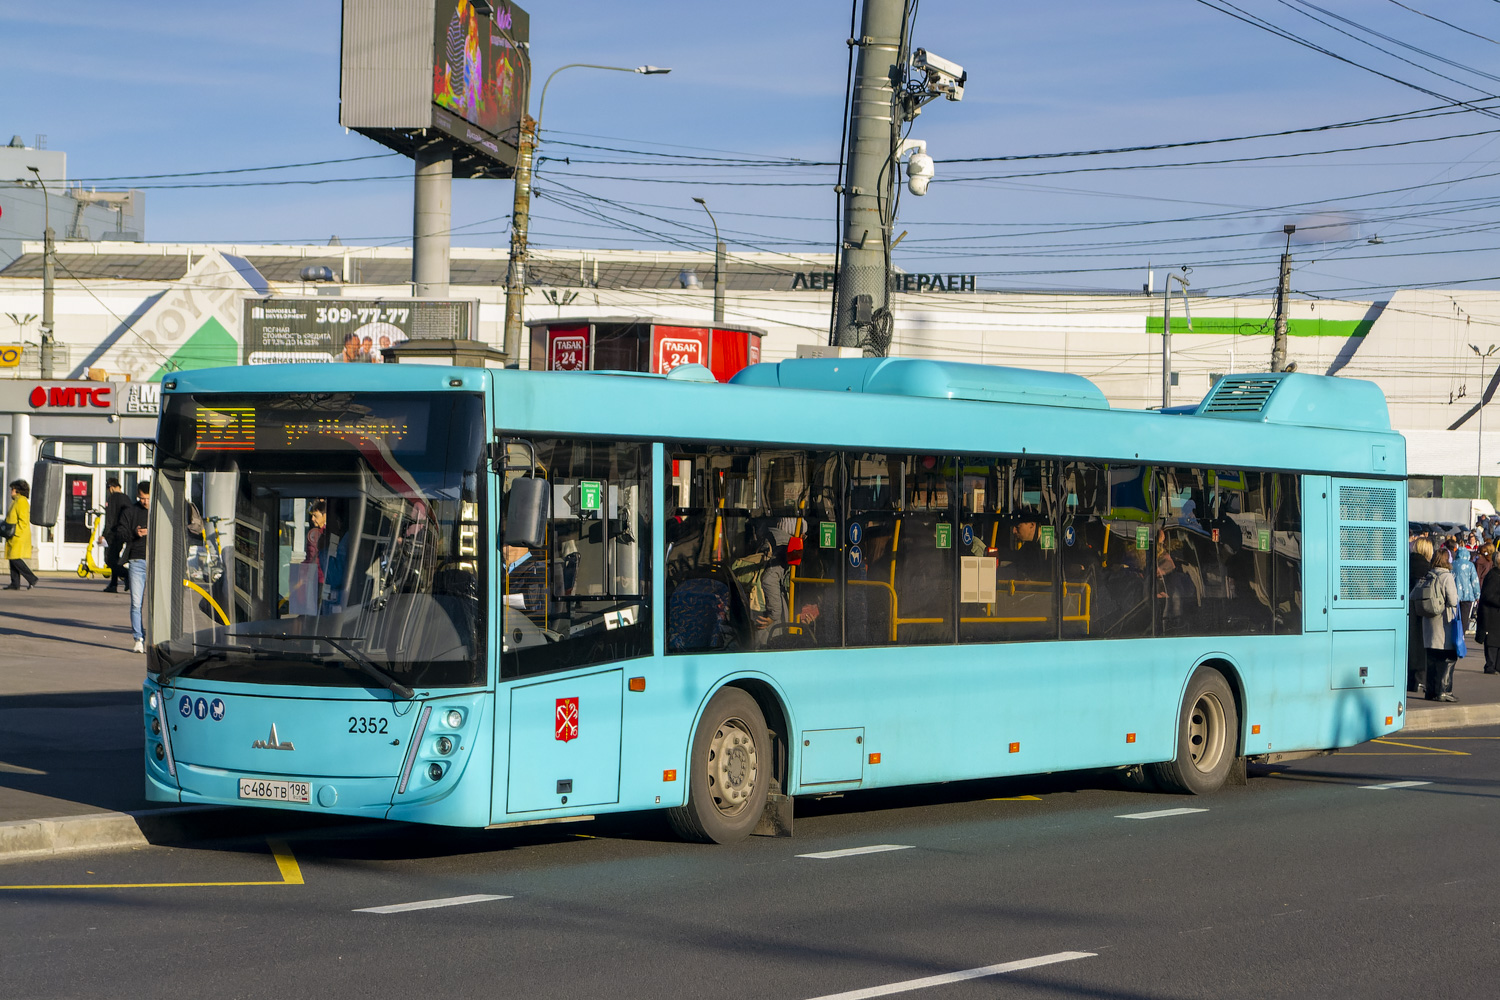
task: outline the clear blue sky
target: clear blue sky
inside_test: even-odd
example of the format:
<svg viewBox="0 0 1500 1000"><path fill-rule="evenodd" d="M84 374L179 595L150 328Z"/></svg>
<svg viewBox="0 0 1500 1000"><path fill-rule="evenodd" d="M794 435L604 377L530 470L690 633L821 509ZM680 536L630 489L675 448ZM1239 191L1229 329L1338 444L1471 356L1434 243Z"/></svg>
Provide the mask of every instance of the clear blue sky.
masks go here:
<svg viewBox="0 0 1500 1000"><path fill-rule="evenodd" d="M1146 268L1192 264L1194 289L1256 294L1273 290L1283 223L1299 224L1293 289L1345 298L1378 297L1392 286L1430 284L1497 289L1500 272L1500 179L1475 176L1500 171L1500 115L1474 111L1296 136L1128 154L957 164L944 159L1065 152L1233 137L1401 114L1500 92L1500 43L1500 5L1493 0L1242 0L1240 9L1355 62L1440 94L1431 96L1227 16L1221 0L1084 0L1035 3L926 0L919 7L913 41L964 65L971 75L964 102L931 104L912 128L940 163L929 195L902 199L897 263L910 270L980 273L981 288L1139 288ZM564 62L670 65L665 78L569 70L550 89L542 155L575 160L542 164L532 237L539 246L675 248L712 244L694 194L708 198L734 251L765 248L794 253L832 248L833 167L667 167L659 153L835 160L839 151L850 7L842 0L744 4L531 0L532 50L537 80ZM315 2L178 3L171 0L78 6L0 0L0 130L68 152L70 177L88 179L276 165L381 153L383 147L338 127L339 3ZM393 180L148 191L148 240L407 242L411 228L410 162L394 156L334 166L230 177L98 182L101 187L394 176ZM512 184L490 180L455 185L455 243L505 247ZM1443 141L1250 163L1165 167L1159 165L1380 145L1436 137ZM590 151L563 142L611 146L648 154ZM649 165L577 162L586 159L650 161Z"/></svg>

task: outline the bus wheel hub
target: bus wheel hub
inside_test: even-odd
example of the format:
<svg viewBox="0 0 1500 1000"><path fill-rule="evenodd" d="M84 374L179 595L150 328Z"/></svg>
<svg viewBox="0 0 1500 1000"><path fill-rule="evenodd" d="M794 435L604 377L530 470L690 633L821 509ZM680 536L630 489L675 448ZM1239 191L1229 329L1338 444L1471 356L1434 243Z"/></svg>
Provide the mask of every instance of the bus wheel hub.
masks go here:
<svg viewBox="0 0 1500 1000"><path fill-rule="evenodd" d="M747 727L734 718L719 727L710 746L710 778L714 797L721 810L732 811L742 805L754 790L758 767L758 758L756 749Z"/></svg>

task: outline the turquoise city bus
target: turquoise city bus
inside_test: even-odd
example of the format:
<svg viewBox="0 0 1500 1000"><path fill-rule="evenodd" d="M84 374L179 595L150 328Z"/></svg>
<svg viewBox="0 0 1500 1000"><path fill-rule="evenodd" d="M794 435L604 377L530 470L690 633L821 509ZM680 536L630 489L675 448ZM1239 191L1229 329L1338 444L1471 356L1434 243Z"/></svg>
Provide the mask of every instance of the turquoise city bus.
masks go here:
<svg viewBox="0 0 1500 1000"><path fill-rule="evenodd" d="M794 796L1074 769L1128 768L1168 791L1211 793L1255 761L1350 746L1401 728L1406 640L1405 448L1371 382L1298 374L1227 375L1199 405L1160 412L1115 409L1081 376L909 359L809 359L754 365L723 385L694 365L660 376L631 373L555 373L414 365L244 367L174 373L164 380L153 492L145 697L147 795L157 801L250 805L468 827L502 827L662 807L683 837L726 842L757 832L790 832Z"/></svg>

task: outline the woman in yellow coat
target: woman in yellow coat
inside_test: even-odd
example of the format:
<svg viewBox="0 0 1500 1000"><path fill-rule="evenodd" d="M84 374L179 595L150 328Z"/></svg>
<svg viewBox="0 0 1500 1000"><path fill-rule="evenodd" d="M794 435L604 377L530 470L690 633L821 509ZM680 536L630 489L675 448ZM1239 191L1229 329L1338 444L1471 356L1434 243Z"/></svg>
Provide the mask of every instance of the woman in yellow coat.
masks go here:
<svg viewBox="0 0 1500 1000"><path fill-rule="evenodd" d="M32 557L32 527L29 514L29 484L22 478L9 483L11 501L4 522L13 532L5 539L5 556L9 560L11 580L7 590L20 590L20 579L26 579L28 590L36 585L37 577L27 564L26 560Z"/></svg>

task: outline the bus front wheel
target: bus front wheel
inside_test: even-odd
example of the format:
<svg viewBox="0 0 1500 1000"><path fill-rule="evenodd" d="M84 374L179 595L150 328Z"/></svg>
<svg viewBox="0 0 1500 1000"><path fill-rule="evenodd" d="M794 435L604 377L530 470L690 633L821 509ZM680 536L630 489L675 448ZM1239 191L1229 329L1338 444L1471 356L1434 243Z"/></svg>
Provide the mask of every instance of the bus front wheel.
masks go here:
<svg viewBox="0 0 1500 1000"><path fill-rule="evenodd" d="M1206 794L1219 790L1226 782L1237 755L1239 726L1237 711L1232 691L1221 673L1209 667L1201 667L1193 675L1186 691L1180 713L1176 757L1170 761L1149 765L1149 773L1163 789L1189 794Z"/></svg>
<svg viewBox="0 0 1500 1000"><path fill-rule="evenodd" d="M749 837L764 812L771 775L771 743L764 715L755 700L743 689L723 688L712 697L695 732L689 756L688 804L668 810L668 819L675 832L686 840L727 844Z"/></svg>

